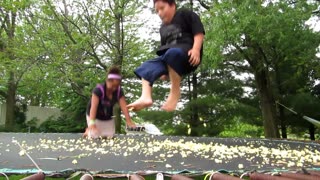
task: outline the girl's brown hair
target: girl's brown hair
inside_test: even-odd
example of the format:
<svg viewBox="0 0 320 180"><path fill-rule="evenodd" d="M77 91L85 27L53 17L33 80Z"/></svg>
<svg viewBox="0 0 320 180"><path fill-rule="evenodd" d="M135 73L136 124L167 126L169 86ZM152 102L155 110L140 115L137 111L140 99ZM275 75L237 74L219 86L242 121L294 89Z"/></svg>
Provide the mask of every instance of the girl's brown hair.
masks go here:
<svg viewBox="0 0 320 180"><path fill-rule="evenodd" d="M171 6L176 4L175 0L153 0L154 4L159 1L161 1L167 3Z"/></svg>
<svg viewBox="0 0 320 180"><path fill-rule="evenodd" d="M112 74L114 74L121 75L121 71L119 67L115 66L113 66L109 68L107 75Z"/></svg>

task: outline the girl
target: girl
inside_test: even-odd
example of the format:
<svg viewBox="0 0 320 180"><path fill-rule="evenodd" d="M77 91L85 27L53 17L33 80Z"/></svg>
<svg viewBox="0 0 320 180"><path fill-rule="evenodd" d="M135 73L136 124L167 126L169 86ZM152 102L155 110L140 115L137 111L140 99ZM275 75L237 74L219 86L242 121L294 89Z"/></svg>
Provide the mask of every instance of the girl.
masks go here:
<svg viewBox="0 0 320 180"><path fill-rule="evenodd" d="M137 111L152 105L152 86L155 80L162 76L162 79L168 75L171 83L170 93L166 101L162 107L163 110L168 111L174 111L180 97L180 87L181 77L192 72L197 68L201 61L202 53L202 45L205 32L199 16L190 10L184 9L176 10L176 4L174 0L154 0L154 4L155 10L161 19L162 20L162 24L160 28L161 46L157 52L158 57L154 59L145 62L135 70L135 74L142 80L142 93L140 98L127 106L130 109Z"/></svg>
<svg viewBox="0 0 320 180"><path fill-rule="evenodd" d="M115 122L113 118L113 106L118 102L124 115L126 119L126 123L128 127L135 127L134 121L133 123L128 112L126 101L123 92L122 88L120 86L121 82L121 78L120 69L116 67L112 67L107 74L107 80L102 84L98 84L94 90L93 90L91 99L88 104L86 113L87 115L87 123L88 127L84 134L85 137L88 136L92 138L105 137L112 137L115 133Z"/></svg>

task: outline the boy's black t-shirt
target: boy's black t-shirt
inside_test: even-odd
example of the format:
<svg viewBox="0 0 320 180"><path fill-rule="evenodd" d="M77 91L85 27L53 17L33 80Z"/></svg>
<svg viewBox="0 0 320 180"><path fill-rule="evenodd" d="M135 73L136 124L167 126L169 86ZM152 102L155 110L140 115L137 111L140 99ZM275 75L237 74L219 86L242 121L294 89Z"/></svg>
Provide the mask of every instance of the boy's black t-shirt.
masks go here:
<svg viewBox="0 0 320 180"><path fill-rule="evenodd" d="M160 28L161 43L161 47L158 49L157 53L159 56L163 54L170 48L181 48L186 52L187 52L191 49L192 49L194 41L194 36L199 33L201 33L205 34L205 31L202 23L199 16L197 14L190 10L186 9L181 9L177 10L170 24L162 24ZM201 56L202 54L202 47L201 49Z"/></svg>
<svg viewBox="0 0 320 180"><path fill-rule="evenodd" d="M98 96L99 98L99 102L96 115L96 119L103 120L111 120L113 115L113 107L118 101L122 96L124 96L123 90L124 89L120 88L120 92L118 96L118 90L114 91L112 95L112 99L110 101L106 95L106 83L103 84L102 84L104 92L104 98L102 101L102 93L100 89L101 88L95 87L92 92L92 93ZM90 114L91 104L91 97L90 100L88 103L86 113L89 117Z"/></svg>

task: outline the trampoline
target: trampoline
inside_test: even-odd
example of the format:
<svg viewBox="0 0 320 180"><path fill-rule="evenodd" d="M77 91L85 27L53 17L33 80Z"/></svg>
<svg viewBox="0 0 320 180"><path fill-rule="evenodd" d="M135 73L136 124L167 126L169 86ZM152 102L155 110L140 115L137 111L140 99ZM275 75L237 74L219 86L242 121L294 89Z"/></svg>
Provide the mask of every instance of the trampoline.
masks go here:
<svg viewBox="0 0 320 180"><path fill-rule="evenodd" d="M49 134L41 133L0 133L0 172L8 174L30 174L39 172L37 164L45 174L59 174L70 175L75 172L79 171L86 172L93 174L107 174L118 173L123 174L134 173L147 174L160 172L170 174L205 174L212 171L227 172L253 172L251 171L263 172L296 171L302 168L313 171L320 171L320 144L315 142L304 142L285 140L259 139L226 138L192 137L138 135L118 135L112 139L97 139L95 140L83 139L80 134L56 133ZM26 152L35 161L36 165L27 157Z"/></svg>

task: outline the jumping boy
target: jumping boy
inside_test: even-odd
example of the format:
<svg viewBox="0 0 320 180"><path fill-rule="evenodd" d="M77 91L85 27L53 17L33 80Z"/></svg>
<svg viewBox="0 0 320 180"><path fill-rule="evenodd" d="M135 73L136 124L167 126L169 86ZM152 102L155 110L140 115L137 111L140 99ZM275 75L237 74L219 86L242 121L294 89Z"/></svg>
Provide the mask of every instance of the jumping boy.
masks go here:
<svg viewBox="0 0 320 180"><path fill-rule="evenodd" d="M162 109L169 112L175 110L180 96L180 84L182 76L190 73L196 70L201 61L202 53L202 45L205 32L199 16L195 13L186 9L181 9L177 10L175 0L154 0L154 7L156 12L162 20L162 24L160 28L161 45L157 52L158 57L145 62L135 70L135 74L142 80L142 93L140 98L134 102L128 105L128 109L133 109L135 112L147 107L151 106L153 102L152 97L152 85L158 78L167 76L168 74L171 83L171 87L169 95L166 101L162 107Z"/></svg>

